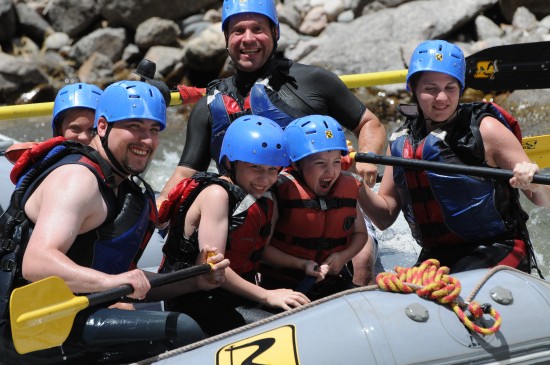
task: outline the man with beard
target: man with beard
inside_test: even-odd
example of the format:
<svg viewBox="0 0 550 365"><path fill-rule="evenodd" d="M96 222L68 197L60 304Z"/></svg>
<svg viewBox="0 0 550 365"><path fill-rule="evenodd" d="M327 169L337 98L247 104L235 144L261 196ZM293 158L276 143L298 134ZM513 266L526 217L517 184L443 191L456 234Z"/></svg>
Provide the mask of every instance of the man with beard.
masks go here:
<svg viewBox="0 0 550 365"><path fill-rule="evenodd" d="M11 177L17 186L6 214L8 221L1 233L2 242L14 242L12 251L3 244L2 263L8 259L16 264L0 273L1 303L7 303L11 289L52 276L61 277L74 294L100 292L130 284L135 291L127 297L136 300L151 299L155 296L145 272L136 269L137 262L147 244L156 223L157 212L150 188L145 192L134 181L150 162L159 142L159 132L166 127L166 104L158 88L142 82L122 81L107 87L99 100L94 119L95 134L89 146L61 138L53 139L26 152L15 165ZM119 360L134 361L201 339L204 335L196 322L186 315L167 312L137 311L106 307L115 303L88 307L77 315L69 338L62 346L21 355L15 352L10 336L9 321L2 321L3 338L0 353L0 363L50 364L83 362L100 363ZM195 290L209 290L217 287L225 280L224 269L229 263L209 248L204 249L197 261L206 262L207 250L213 253L207 260L215 266L210 274L169 285L171 296ZM2 317L7 318L7 308L0 307Z"/></svg>

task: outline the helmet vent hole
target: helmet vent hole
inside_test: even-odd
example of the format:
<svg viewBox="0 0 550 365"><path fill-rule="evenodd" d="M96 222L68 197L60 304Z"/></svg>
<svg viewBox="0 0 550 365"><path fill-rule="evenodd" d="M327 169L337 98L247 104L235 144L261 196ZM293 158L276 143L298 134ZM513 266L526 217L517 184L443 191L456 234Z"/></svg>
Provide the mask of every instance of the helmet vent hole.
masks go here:
<svg viewBox="0 0 550 365"><path fill-rule="evenodd" d="M265 142L262 143L262 148L267 148L268 146L269 145Z"/></svg>
<svg viewBox="0 0 550 365"><path fill-rule="evenodd" d="M276 147L279 151L282 147L281 144L276 144Z"/></svg>

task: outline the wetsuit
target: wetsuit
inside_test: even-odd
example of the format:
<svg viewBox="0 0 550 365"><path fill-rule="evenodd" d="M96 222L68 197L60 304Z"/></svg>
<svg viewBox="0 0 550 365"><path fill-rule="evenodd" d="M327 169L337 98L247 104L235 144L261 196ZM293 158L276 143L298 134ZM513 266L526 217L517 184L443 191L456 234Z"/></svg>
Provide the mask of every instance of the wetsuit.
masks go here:
<svg viewBox="0 0 550 365"><path fill-rule="evenodd" d="M452 272L506 265L530 272L530 243L525 223L527 215L520 206L518 189L511 188L508 182L459 174L451 174L394 167L394 180L400 199L405 219L409 223L413 236L422 248L417 264L428 258L438 259L442 265L450 267ZM465 165L486 166L483 143L479 129L480 121L486 116L493 116L507 126L506 121L487 103L460 104L456 119L443 130L439 129L427 134L423 117L408 114L405 124L390 137L390 148L392 156Z"/></svg>
<svg viewBox="0 0 550 365"><path fill-rule="evenodd" d="M355 130L366 110L365 106L355 97L341 80L333 73L323 68L295 63L287 59L273 58L257 72L251 73L239 71L229 78L212 82L208 89L208 93L212 94L216 90L230 95L241 104L241 109L246 109L244 103L246 98L257 81L269 79L269 86L274 92L269 93L269 98L276 108L283 113L295 118L311 114L329 115L349 130ZM194 106L189 118L186 141L179 165L199 171L206 171L212 158L217 161L218 155L212 155L210 150L213 124L207 95ZM271 113L261 115L270 118ZM233 115L233 119L239 115Z"/></svg>
<svg viewBox="0 0 550 365"><path fill-rule="evenodd" d="M109 166L96 151L86 146L58 138L37 147L41 152L32 158L24 155L30 166L16 164L14 171L21 171L21 175L11 174L18 181L10 205L6 211L7 222L0 233L0 240L2 244L1 263L4 269L0 274L0 291L2 302L0 364L116 363L139 360L200 339L204 336L196 322L184 314L148 311L129 311L104 308L112 303L90 307L77 313L68 339L62 346L21 355L17 354L13 345L6 304L12 289L26 284L21 272L21 265L25 249L34 225L24 214L25 202L44 178L57 167L68 164L79 164L87 167L97 178L101 193L108 209L107 217L104 223L92 231L79 235L67 253L68 257L78 264L112 274L117 274L134 268L152 232L156 218L156 208L153 195L149 193L144 194L141 188L131 180L126 180L117 186L117 195L113 191L114 179ZM38 163L33 163L37 157L41 158Z"/></svg>

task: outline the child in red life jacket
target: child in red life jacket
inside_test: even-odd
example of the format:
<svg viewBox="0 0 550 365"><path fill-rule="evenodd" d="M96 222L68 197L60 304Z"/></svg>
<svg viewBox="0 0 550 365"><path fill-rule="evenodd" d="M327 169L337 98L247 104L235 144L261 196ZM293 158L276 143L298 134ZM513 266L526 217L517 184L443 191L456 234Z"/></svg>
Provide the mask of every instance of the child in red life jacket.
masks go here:
<svg viewBox="0 0 550 365"><path fill-rule="evenodd" d="M265 287L295 287L306 293L310 299L315 299L354 287L351 274L348 270L347 263L363 249L369 237L362 214L357 204L358 195L364 190L362 181L353 174L343 171L341 167L341 157L348 154L344 131L338 122L329 116L312 115L292 121L285 130L292 167L280 174L277 186L277 195L279 203L279 218L271 241L264 256L265 264L262 271L262 282Z"/></svg>
<svg viewBox="0 0 550 365"><path fill-rule="evenodd" d="M165 302L166 309L184 312L194 318L209 335L221 333L272 314L257 307L260 305L284 311L310 302L304 294L288 289L267 290L256 284L257 270L265 247L272 232L272 223L277 217L276 203L271 190L281 169L289 163L284 135L281 127L271 120L260 116L251 115L238 118L229 126L224 137L220 157L220 164L224 164L228 173L222 176L211 173L196 173L190 178L182 180L170 193L168 199L160 206L159 217L160 223L170 220L170 227L166 244L163 249L164 255L161 272L169 272L194 264L199 251L206 245L214 247L230 261L230 268L226 270L226 282L218 289L207 292L190 293Z"/></svg>

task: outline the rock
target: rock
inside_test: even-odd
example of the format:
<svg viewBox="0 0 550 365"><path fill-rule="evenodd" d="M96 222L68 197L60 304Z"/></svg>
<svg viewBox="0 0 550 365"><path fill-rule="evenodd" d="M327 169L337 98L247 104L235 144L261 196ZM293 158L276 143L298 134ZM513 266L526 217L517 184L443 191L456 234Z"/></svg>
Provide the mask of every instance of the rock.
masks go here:
<svg viewBox="0 0 550 365"><path fill-rule="evenodd" d="M54 32L54 30L48 22L34 10L24 3L18 3L15 5L18 21L18 28L22 34L26 35L36 43L41 45L46 37Z"/></svg>
<svg viewBox="0 0 550 365"><path fill-rule="evenodd" d="M3 48L7 49L6 45L8 45L16 34L16 30L17 22L16 17L15 8L11 0L0 0L0 24L3 24L0 28L0 44Z"/></svg>
<svg viewBox="0 0 550 365"><path fill-rule="evenodd" d="M40 71L38 65L35 61L26 59L22 57L15 57L4 53L0 53L0 102L6 102L11 103L16 99L19 93L27 91L40 84L48 82L48 78Z"/></svg>
<svg viewBox="0 0 550 365"><path fill-rule="evenodd" d="M177 45L179 36L181 31L178 25L173 21L156 17L152 17L143 22L137 27L134 39L137 46L142 50L146 50L153 46L172 46Z"/></svg>
<svg viewBox="0 0 550 365"><path fill-rule="evenodd" d="M49 1L46 14L47 19L55 31L68 34L70 38L75 38L81 35L95 24L99 18L99 9L95 1L67 0L58 0L54 1Z"/></svg>
<svg viewBox="0 0 550 365"><path fill-rule="evenodd" d="M207 71L220 70L224 63L227 57L227 53L225 47L225 38L221 30L221 23L216 23L211 26L189 41L186 46L184 59L187 65L193 69ZM204 61L208 59L208 63Z"/></svg>
<svg viewBox="0 0 550 365"><path fill-rule="evenodd" d="M115 81L113 78L113 63L110 57L102 53L94 52L87 58L78 70L78 76L81 81L86 83L90 83L98 85L107 85Z"/></svg>
<svg viewBox="0 0 550 365"><path fill-rule="evenodd" d="M97 52L103 53L107 56L114 62L120 59L125 46L127 42L126 36L126 32L124 28L105 28L96 30L89 34L83 37L75 43L71 50L70 57L76 61L80 66L92 53Z"/></svg>
<svg viewBox="0 0 550 365"><path fill-rule="evenodd" d="M175 20L199 13L203 9L208 8L219 7L219 0L181 0L177 1L169 0L98 0L98 5L100 13L110 26L121 26L136 29L138 25L147 19L153 17L157 17L165 19Z"/></svg>
<svg viewBox="0 0 550 365"><path fill-rule="evenodd" d="M156 71L158 76L160 76L156 78L162 78L168 75L176 66L184 57L185 52L183 49L175 47L158 46L154 46L149 49L144 58L156 63Z"/></svg>
<svg viewBox="0 0 550 365"><path fill-rule="evenodd" d="M326 27L328 23L328 17L324 12L324 8L320 6L311 9L305 16L302 23L299 28L299 32L306 35L315 36L319 35Z"/></svg>
<svg viewBox="0 0 550 365"><path fill-rule="evenodd" d="M491 38L497 38L503 35L504 31L490 19L487 17L482 15L478 15L475 20L476 32L479 40L483 40Z"/></svg>
<svg viewBox="0 0 550 365"><path fill-rule="evenodd" d="M514 14L512 22L513 27L521 31L527 31L535 29L537 26L537 20L534 14L529 11L526 7L519 7Z"/></svg>
<svg viewBox="0 0 550 365"><path fill-rule="evenodd" d="M532 13L539 19L541 19L550 14L550 7L547 0L499 0L498 3L500 10L504 17L508 22L511 22L516 11L520 7L524 7Z"/></svg>
<svg viewBox="0 0 550 365"><path fill-rule="evenodd" d="M70 45L71 40L68 34L61 32L55 32L46 37L43 45L43 49L46 50L59 51L64 47Z"/></svg>

